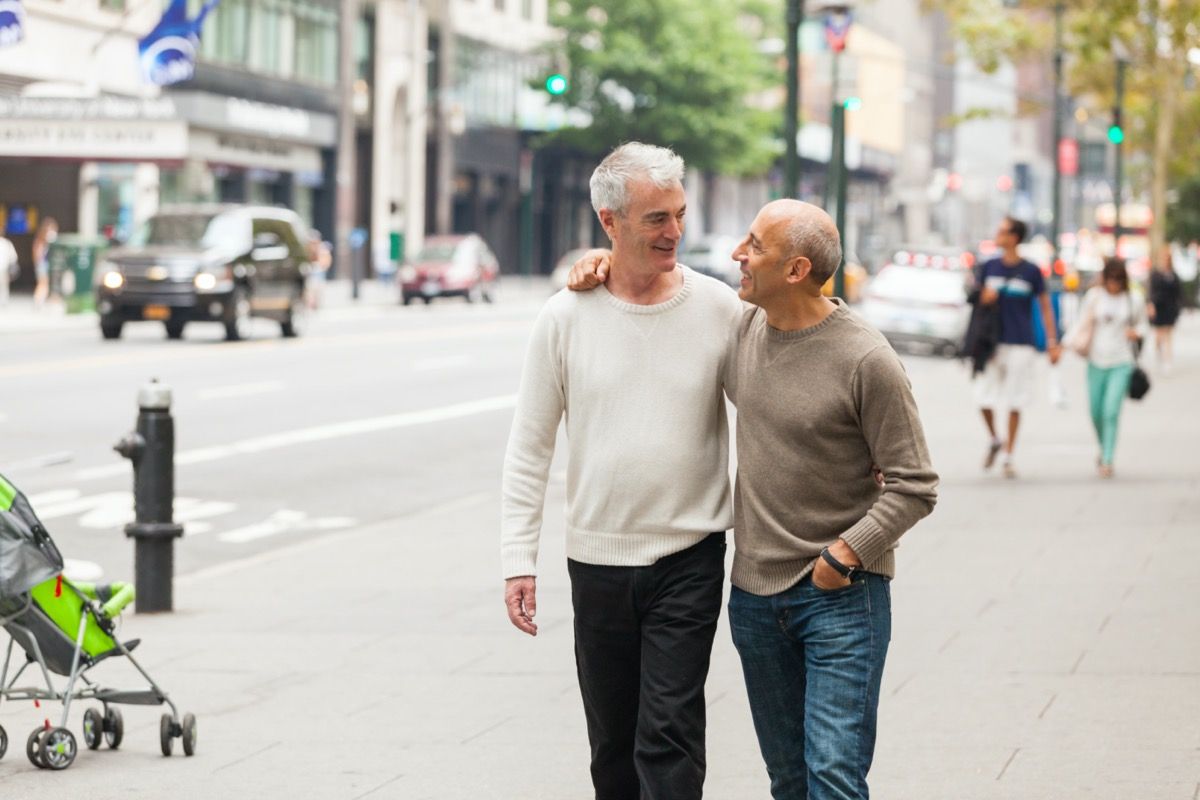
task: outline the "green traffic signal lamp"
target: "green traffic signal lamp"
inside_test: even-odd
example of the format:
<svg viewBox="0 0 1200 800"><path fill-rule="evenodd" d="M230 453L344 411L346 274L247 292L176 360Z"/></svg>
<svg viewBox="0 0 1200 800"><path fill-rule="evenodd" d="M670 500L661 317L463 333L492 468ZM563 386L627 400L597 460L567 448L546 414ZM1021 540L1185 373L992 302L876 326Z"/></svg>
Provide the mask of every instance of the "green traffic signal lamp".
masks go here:
<svg viewBox="0 0 1200 800"><path fill-rule="evenodd" d="M849 96L843 102L844 108L849 111L856 111L861 109L863 105L862 99L857 96Z"/></svg>
<svg viewBox="0 0 1200 800"><path fill-rule="evenodd" d="M1107 135L1108 140L1113 144L1121 144L1124 140L1124 133L1122 128L1118 125L1112 125L1108 128Z"/></svg>
<svg viewBox="0 0 1200 800"><path fill-rule="evenodd" d="M566 77L557 73L550 76L546 79L545 86L546 90L550 95L557 96L563 95L569 89L569 83Z"/></svg>

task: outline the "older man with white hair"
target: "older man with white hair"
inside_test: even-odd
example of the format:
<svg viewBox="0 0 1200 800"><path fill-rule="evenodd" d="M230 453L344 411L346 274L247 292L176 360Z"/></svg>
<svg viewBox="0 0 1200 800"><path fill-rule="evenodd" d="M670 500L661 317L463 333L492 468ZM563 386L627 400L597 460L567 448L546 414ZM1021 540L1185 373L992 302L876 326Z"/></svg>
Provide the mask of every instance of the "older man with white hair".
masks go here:
<svg viewBox="0 0 1200 800"><path fill-rule="evenodd" d="M568 454L566 546L573 601L576 659L591 748L591 773L597 800L700 799L705 775L705 681L723 593L725 534L732 521L726 412L722 390L731 361L727 336L714 336L713 331L733 331L742 306L727 286L676 263L686 210L682 160L668 149L631 142L610 153L591 178L592 203L613 247L607 286L586 294L561 292L550 299L535 322L503 467L502 555L509 620L521 631L536 636L535 570L547 478L560 422L565 415Z"/></svg>

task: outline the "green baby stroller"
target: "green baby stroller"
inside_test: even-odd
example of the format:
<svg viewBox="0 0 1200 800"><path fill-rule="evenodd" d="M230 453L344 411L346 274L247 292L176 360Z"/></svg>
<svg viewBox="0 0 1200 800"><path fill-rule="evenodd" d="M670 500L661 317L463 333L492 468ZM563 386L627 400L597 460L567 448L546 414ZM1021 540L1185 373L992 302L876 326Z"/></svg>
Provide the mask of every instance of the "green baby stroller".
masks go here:
<svg viewBox="0 0 1200 800"><path fill-rule="evenodd" d="M36 767L62 771L72 764L78 751L75 735L67 728L71 703L75 700L99 700L102 710L88 707L83 716L83 740L88 749L97 749L104 741L112 750L119 746L124 734L122 714L112 704L167 705L172 713L161 715L160 744L164 756L172 753L175 738L181 738L185 755L192 756L196 745L196 718L190 713L180 718L176 707L131 654L139 640L124 642L115 637L119 615L134 599L133 585L118 583L102 586L71 582L62 575L63 558L24 496L0 475L0 623L10 636L0 675L0 699L63 702L60 724L53 726L48 719L29 734L25 753ZM90 670L105 659L123 655L150 685L148 689L122 690L103 687L89 678ZM17 681L31 664L40 670L45 686L16 687ZM24 663L8 678L15 647L25 653ZM8 736L0 725L0 759L7 752ZM50 673L67 677L66 688L58 692Z"/></svg>

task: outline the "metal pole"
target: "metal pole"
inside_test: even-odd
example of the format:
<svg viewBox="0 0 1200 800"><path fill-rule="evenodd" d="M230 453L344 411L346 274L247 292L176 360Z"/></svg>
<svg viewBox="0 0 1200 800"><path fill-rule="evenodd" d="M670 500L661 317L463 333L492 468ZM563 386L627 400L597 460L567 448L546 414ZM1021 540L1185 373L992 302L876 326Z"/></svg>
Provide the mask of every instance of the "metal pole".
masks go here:
<svg viewBox="0 0 1200 800"><path fill-rule="evenodd" d="M358 0L341 0L341 11L339 23L339 127L336 171L335 250L339 270L349 265L352 284L352 297L357 299L359 295L360 269L359 260L352 251L350 239L356 216L355 203L355 118L353 105L355 73L355 31L358 13Z"/></svg>
<svg viewBox="0 0 1200 800"><path fill-rule="evenodd" d="M1119 255L1119 243L1122 232L1121 212L1123 189L1123 134L1121 140L1115 144L1114 205L1114 256ZM1115 107L1117 112L1115 123L1121 125L1122 135L1124 131L1123 120L1123 101L1125 86L1125 71L1127 63L1124 59L1117 60L1116 99Z"/></svg>
<svg viewBox="0 0 1200 800"><path fill-rule="evenodd" d="M800 95L799 31L803 18L803 0L788 0L786 15L786 28L785 47L787 59L787 96L784 125L785 151L785 174L783 192L784 197L799 198L800 162L798 147Z"/></svg>
<svg viewBox="0 0 1200 800"><path fill-rule="evenodd" d="M1052 202L1051 240L1052 250L1052 264L1056 264L1059 257L1059 240L1061 225L1061 188L1062 180L1060 155L1059 151L1062 138L1062 126L1063 26L1064 4L1060 2L1055 5L1055 39L1053 61L1054 75L1053 122L1053 142L1054 164Z"/></svg>
<svg viewBox="0 0 1200 800"><path fill-rule="evenodd" d="M834 156L837 145L836 142L837 134L834 120L838 113L838 108L842 105L839 101L839 82L840 52L834 51L832 55L831 98L831 111L830 118L831 140L830 160L827 166L827 174L823 205L827 209L836 202L837 190L837 183L840 178L839 166Z"/></svg>
<svg viewBox="0 0 1200 800"><path fill-rule="evenodd" d="M833 144L831 159L834 165L837 185L834 217L843 249L843 258L834 276L834 284L833 293L837 296L846 299L845 286L846 210L848 177L845 161L845 109L841 103L836 103L833 108Z"/></svg>

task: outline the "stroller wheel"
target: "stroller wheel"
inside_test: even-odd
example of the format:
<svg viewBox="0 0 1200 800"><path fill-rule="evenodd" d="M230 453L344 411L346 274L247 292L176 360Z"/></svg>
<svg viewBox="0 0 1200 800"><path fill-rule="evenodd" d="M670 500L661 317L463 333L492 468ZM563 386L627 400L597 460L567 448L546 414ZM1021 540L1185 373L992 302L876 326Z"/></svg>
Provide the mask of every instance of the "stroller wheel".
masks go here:
<svg viewBox="0 0 1200 800"><path fill-rule="evenodd" d="M41 736L47 730L40 726L32 731L27 739L26 748L27 757L34 766L40 769L46 768L41 759Z"/></svg>
<svg viewBox="0 0 1200 800"><path fill-rule="evenodd" d="M185 756L190 756L194 755L197 736L197 729L195 716L190 713L186 713L183 718L182 723L182 745Z"/></svg>
<svg viewBox="0 0 1200 800"><path fill-rule="evenodd" d="M172 755L174 733L173 728L175 724L171 714L164 713L160 720L160 743L162 754L168 757Z"/></svg>
<svg viewBox="0 0 1200 800"><path fill-rule="evenodd" d="M69 729L61 727L55 727L44 733L39 739L40 747L40 758L45 766L52 770L64 770L72 764L77 753L77 744L74 736Z"/></svg>
<svg viewBox="0 0 1200 800"><path fill-rule="evenodd" d="M91 750L95 750L99 748L103 738L104 730L104 721L100 712L93 708L90 708L85 711L83 719L83 739L87 748Z"/></svg>
<svg viewBox="0 0 1200 800"><path fill-rule="evenodd" d="M2 759L7 750L8 741L7 734L3 726L0 726L0 759Z"/></svg>
<svg viewBox="0 0 1200 800"><path fill-rule="evenodd" d="M106 741L110 749L117 749L120 745L123 739L123 718L120 711L114 708L108 708L105 712L103 729Z"/></svg>

